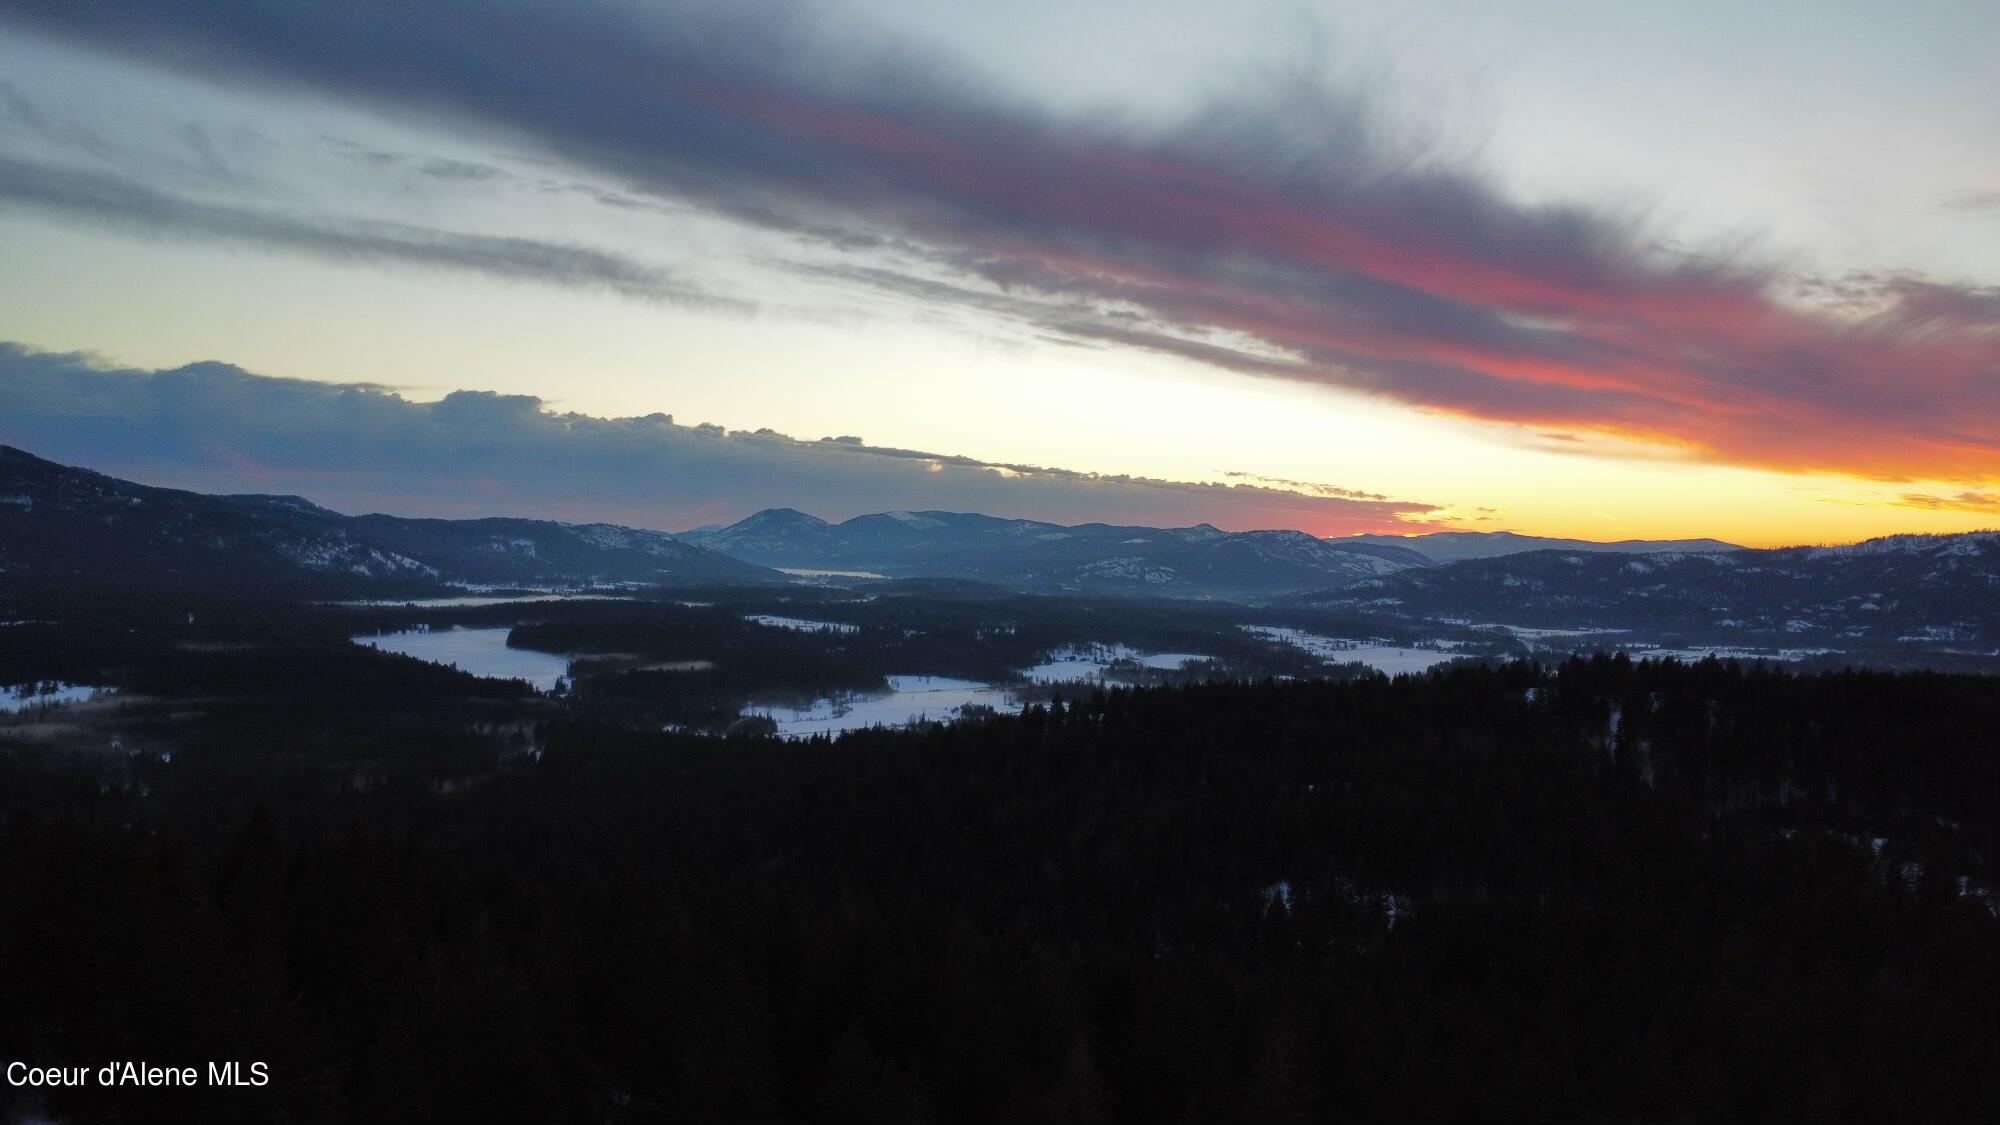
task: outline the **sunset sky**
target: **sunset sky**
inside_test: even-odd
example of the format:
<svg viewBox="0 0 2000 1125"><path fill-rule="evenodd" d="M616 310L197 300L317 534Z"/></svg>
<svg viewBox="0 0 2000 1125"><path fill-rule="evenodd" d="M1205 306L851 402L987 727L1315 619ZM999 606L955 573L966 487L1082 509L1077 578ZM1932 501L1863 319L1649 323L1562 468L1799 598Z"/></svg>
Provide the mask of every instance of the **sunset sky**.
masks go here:
<svg viewBox="0 0 2000 1125"><path fill-rule="evenodd" d="M0 0L0 443L150 482L222 491L297 492L341 510L604 519L678 529L784 504L833 518L893 508L944 508L1059 520L1302 528L1320 534L1500 529L1597 539L1714 536L1756 546L2000 526L2000 11L1993 2L1597 3L891 2L280 3Z"/></svg>

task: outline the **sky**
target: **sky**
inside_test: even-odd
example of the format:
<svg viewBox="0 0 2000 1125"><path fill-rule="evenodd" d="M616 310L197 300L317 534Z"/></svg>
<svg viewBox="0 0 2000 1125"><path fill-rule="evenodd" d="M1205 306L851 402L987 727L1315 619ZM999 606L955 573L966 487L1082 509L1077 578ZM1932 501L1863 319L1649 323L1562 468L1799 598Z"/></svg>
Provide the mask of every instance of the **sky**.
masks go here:
<svg viewBox="0 0 2000 1125"><path fill-rule="evenodd" d="M210 491L295 492L344 511L604 519L672 530L787 505L831 517L937 507L1054 520L1299 528L1323 535L1498 529L1595 539L1709 537L1768 546L2000 526L2000 114L2000 8L1988 2L1374 3L774 0L272 4L235 0L0 0L0 442L123 476Z"/></svg>

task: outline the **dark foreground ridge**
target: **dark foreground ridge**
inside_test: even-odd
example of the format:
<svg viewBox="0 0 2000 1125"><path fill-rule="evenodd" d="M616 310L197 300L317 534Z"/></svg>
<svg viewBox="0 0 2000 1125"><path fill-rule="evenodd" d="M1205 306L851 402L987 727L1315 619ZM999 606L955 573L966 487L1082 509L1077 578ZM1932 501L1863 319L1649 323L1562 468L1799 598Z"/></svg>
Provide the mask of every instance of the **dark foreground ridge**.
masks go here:
<svg viewBox="0 0 2000 1125"><path fill-rule="evenodd" d="M1991 862L2000 841L2000 682L1984 678L1858 673L1798 677L1716 663L1636 665L1623 659L1457 668L1426 678L1116 690L1002 719L814 744L678 738L550 718L544 754L506 759L462 732L487 702L458 698L460 676L374 687L379 714L299 683L281 707L218 706L169 762L141 754L98 763L20 748L0 761L0 960L14 967L0 1024L0 1054L48 1065L159 1055L268 1061L264 1090L62 1091L0 1108L69 1120L1002 1122L1609 1121L1986 1121L2000 1108L2000 945Z"/></svg>
<svg viewBox="0 0 2000 1125"><path fill-rule="evenodd" d="M755 582L780 577L769 571L651 531L608 525L502 518L454 520L342 515L295 496L218 496L147 486L52 462L0 445L0 571L7 581L66 591L171 589L321 595L447 592L452 584Z"/></svg>

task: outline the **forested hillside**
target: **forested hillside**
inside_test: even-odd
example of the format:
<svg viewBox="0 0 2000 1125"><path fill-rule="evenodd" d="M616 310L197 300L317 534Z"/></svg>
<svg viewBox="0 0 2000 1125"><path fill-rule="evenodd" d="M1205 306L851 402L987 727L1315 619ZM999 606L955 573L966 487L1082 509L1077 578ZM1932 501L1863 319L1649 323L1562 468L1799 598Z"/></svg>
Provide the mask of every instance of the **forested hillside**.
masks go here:
<svg viewBox="0 0 2000 1125"><path fill-rule="evenodd" d="M466 584L669 584L692 581L755 582L779 577L765 570L658 533L619 526L520 519L451 520L341 515L295 496L215 495L152 487L44 460L0 444L0 573L9 589L27 588L65 596L76 591L136 593L167 590L324 596L439 593Z"/></svg>
<svg viewBox="0 0 2000 1125"><path fill-rule="evenodd" d="M1081 1122L1458 1120L1765 1121L1993 1120L2000 1098L2000 929L1990 888L2000 793L2000 683L1977 678L1856 674L1797 677L1733 667L1600 661L1462 668L1420 678L1110 691L986 722L797 745L621 732L544 712L543 753L503 759L458 732L481 713L458 679L402 685L396 723L346 719L334 696L214 717L168 761L140 754L98 765L20 750L0 760L0 957L17 968L0 1021L0 1051L46 1062L174 1046L189 1058L266 1058L275 1078L265 1091L147 1091L141 1104L226 1120ZM67 1120L111 1119L125 1094L82 1089L29 1106ZM382 732L365 744L311 730L345 720Z"/></svg>

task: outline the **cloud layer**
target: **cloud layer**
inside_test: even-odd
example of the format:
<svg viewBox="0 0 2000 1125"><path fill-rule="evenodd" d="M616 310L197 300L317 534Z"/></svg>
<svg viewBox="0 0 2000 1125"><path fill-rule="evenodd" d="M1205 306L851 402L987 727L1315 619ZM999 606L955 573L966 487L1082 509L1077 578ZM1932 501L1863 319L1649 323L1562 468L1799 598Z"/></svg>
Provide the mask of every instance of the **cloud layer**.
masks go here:
<svg viewBox="0 0 2000 1125"><path fill-rule="evenodd" d="M869 445L851 436L805 442L778 433L681 424L666 415L611 419L547 411L535 397L459 390L433 403L415 403L381 387L269 378L216 362L158 371L100 367L82 357L39 352L0 342L0 441L45 457L154 483L207 491L296 493L340 511L469 517L505 514L613 522L671 530L733 520L762 507L794 506L831 519L901 508L972 511L1069 523L1097 521L1173 526L1210 522L1231 530L1298 528L1325 534L1427 531L1433 506L1318 485L1313 495L1261 485L1212 485L1082 473Z"/></svg>
<svg viewBox="0 0 2000 1125"><path fill-rule="evenodd" d="M400 264L470 272L507 279L606 290L634 298L692 303L724 304L665 270L613 252L535 239L457 232L400 223L324 217L187 199L113 173L0 157L0 212L24 208L162 238L195 238L269 246L336 260Z"/></svg>
<svg viewBox="0 0 2000 1125"><path fill-rule="evenodd" d="M1385 133L1364 95L1335 89L1312 70L1280 73L1168 129L1048 114L990 92L882 38L827 25L809 6L768 2L546 5L486 0L289 6L222 0L160 5L137 0L0 0L0 18L200 73L313 89L409 115L468 122L532 141L548 152L645 192L848 247L856 256L818 276L1012 319L1069 342L1167 352L1243 373L1300 380L1393 399L1435 412L1527 427L1602 453L1607 435L1661 452L1773 469L1975 481L2000 480L2000 332L1991 291L1903 277L1861 284L1861 299L1818 303L1778 297L1788 280L1775 267L1731 255L1662 249L1639 220L1580 207L1519 205L1464 168L1427 158Z"/></svg>

